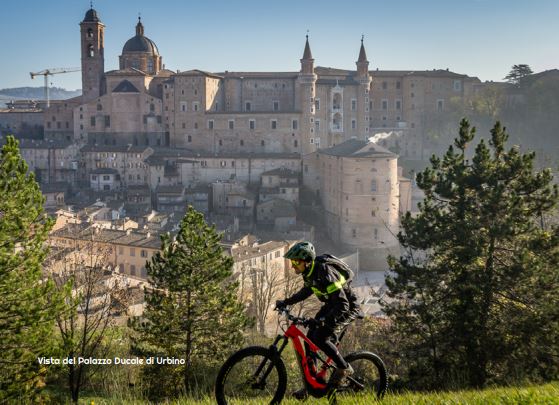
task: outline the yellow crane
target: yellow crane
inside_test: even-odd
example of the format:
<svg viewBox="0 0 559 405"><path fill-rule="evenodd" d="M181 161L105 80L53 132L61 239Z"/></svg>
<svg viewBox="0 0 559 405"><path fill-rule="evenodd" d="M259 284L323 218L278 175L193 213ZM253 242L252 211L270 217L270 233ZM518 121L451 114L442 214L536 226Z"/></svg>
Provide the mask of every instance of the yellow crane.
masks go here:
<svg viewBox="0 0 559 405"><path fill-rule="evenodd" d="M47 109L50 107L49 88L48 81L48 77L55 74L68 73L74 72L81 71L81 68L51 68L47 69L37 72L30 72L31 79L33 79L37 76L44 76L44 89Z"/></svg>

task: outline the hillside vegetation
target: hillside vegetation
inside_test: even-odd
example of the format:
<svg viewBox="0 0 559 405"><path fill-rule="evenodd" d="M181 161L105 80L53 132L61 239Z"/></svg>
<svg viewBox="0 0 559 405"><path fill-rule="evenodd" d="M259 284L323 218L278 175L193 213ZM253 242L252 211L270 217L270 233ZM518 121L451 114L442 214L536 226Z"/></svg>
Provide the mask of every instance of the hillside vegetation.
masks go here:
<svg viewBox="0 0 559 405"><path fill-rule="evenodd" d="M482 390L456 391L450 392L416 393L388 394L383 400L375 401L370 398L357 396L345 397L339 397L339 405L368 405L372 403L383 405L469 405L481 405L546 404L552 405L559 404L559 383L552 383L547 385L520 387L494 388ZM140 401L128 401L124 398L106 398L91 396L86 396L81 403L98 405L105 404L109 405L116 404L138 405L148 403ZM210 405L215 403L214 397L208 397L202 400L182 399L167 403L177 405ZM292 405L301 404L301 402L293 399L285 399L281 405ZM258 402L246 400L242 405L258 405ZM324 400L308 400L307 403L328 403Z"/></svg>

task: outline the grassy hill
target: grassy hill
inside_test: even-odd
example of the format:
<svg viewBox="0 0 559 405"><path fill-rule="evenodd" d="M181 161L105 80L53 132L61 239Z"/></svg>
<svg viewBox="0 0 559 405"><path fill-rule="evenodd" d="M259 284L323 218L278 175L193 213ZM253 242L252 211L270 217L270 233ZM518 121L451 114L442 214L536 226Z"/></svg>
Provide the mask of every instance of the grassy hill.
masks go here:
<svg viewBox="0 0 559 405"><path fill-rule="evenodd" d="M387 405L489 405L511 405L516 404L520 405L543 404L555 405L559 404L559 382L537 386L498 388L490 388L478 391L467 391L420 393L388 394L384 399L377 401L362 396L340 397L338 401L340 405L368 405L372 404ZM97 405L106 404L119 404L136 405L148 403L142 401L126 400L126 398L105 398L85 395L79 404ZM167 404L182 405L211 405L216 403L212 396L202 400L184 399L170 402ZM301 402L293 399L285 399L281 405L292 405L301 404ZM318 400L310 399L305 403L310 404L316 403L327 404L327 399ZM260 402L248 401L243 401L243 405L260 405Z"/></svg>

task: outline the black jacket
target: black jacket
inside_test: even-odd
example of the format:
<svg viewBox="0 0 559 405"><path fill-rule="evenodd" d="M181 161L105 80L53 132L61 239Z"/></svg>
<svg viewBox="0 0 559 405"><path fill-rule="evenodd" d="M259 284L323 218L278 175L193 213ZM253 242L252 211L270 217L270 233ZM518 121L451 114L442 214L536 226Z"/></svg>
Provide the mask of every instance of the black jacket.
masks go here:
<svg viewBox="0 0 559 405"><path fill-rule="evenodd" d="M327 264L322 256L318 256L311 267L303 272L304 286L296 293L284 301L286 305L292 305L304 300L315 293L320 301L324 303L320 313L324 315L326 324L334 325L349 314L356 307L358 307L357 298L350 286L350 280L345 280L345 278L334 266Z"/></svg>

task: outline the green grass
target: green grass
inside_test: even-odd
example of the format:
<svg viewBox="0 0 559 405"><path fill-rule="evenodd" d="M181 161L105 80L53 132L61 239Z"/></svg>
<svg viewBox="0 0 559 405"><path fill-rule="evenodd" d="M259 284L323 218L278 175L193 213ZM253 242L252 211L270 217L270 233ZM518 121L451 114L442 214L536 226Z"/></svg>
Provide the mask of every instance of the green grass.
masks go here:
<svg viewBox="0 0 559 405"><path fill-rule="evenodd" d="M497 388L490 388L478 391L471 390L464 391L422 393L411 393L388 394L381 401L374 401L370 398L361 396L341 397L338 403L348 405L368 405L372 403L382 405L464 405L487 405L516 404L520 405L539 404L559 405L559 382L536 386ZM130 405L146 404L148 402L128 400L124 398L106 398L89 396L80 400L80 404L89 405L115 405L117 404ZM208 397L203 400L182 399L165 403L171 405L212 405L216 403L213 397ZM326 404L326 399L308 399L305 404L311 404L315 403ZM301 404L301 402L287 398L282 404L289 405ZM242 405L256 405L260 402L244 401Z"/></svg>

